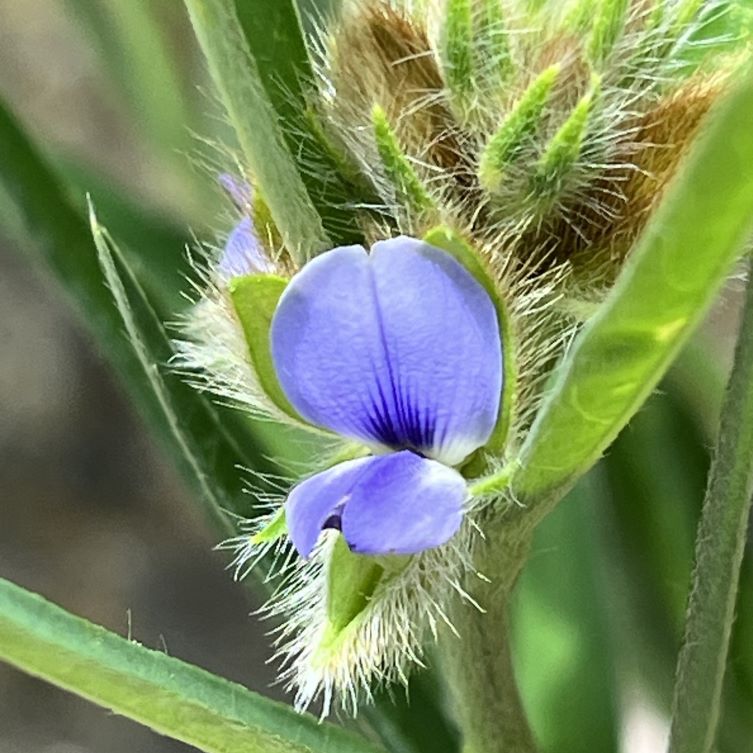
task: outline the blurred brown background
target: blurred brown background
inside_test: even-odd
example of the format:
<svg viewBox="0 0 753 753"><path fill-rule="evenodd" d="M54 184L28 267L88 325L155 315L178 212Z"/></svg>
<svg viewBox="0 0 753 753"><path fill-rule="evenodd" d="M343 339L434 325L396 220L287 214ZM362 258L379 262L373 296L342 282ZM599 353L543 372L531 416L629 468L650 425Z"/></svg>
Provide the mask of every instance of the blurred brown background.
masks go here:
<svg viewBox="0 0 753 753"><path fill-rule="evenodd" d="M94 348L55 283L43 270L34 269L0 234L0 574L96 622L133 638L266 692L273 675L264 662L270 652L262 630L248 614L254 605L225 569L228 554L214 552L215 536L185 498L188 494L124 398L116 379ZM75 0L0 0L0 89L46 153L84 158L109 174L113 181L168 210L182 199L176 181L160 158L144 149L133 113L119 100L75 14ZM190 749L160 737L143 728L0 664L0 753L153 753ZM177 53L198 60L181 2L156 4L167 15Z"/></svg>

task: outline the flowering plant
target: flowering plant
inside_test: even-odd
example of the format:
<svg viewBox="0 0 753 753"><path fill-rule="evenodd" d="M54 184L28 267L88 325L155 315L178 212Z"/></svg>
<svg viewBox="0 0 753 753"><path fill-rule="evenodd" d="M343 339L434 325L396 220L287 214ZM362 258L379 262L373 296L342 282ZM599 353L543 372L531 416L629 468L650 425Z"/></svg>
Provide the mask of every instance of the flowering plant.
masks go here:
<svg viewBox="0 0 753 753"><path fill-rule="evenodd" d="M753 87L743 7L715 1L576 0L563 4L517 0L361 0L314 19L306 36L292 1L186 0L186 8L238 143L217 148L218 176L234 215L217 243L198 244L190 255L191 301L166 328L162 302L96 217L93 201L88 211L97 254L84 263L50 246L49 259L87 307L99 310L98 334L106 341L123 322L133 349L113 352L222 529L237 577L265 583L281 677L294 693L297 711L367 713L372 734L363 737L279 708L181 663L134 652L108 633L94 646L84 624L8 584L0 593L0 656L207 751L458 750L457 728L466 752L615 749L618 681L588 674L594 647L562 648L577 670L551 652L572 630L582 638L592 614L584 608L545 645L556 671L574 672L573 693L587 699L582 719L547 720L557 682L526 655L527 628L540 632L557 597L557 572L536 575L537 536L558 547L557 524L583 544L588 580L610 559L592 548L593 520L582 526L559 505L575 486L582 498L610 496L621 537L629 488L614 481L602 495L612 455L583 481L657 386L739 264L753 227ZM698 534L696 562L671 716L671 753L709 752L714 743L753 482L753 299L749 293ZM428 681L428 743L415 742L420 700L397 727L386 692ZM273 468L248 454L249 444L285 445ZM590 707L612 720L606 733L587 724ZM121 316L92 291L105 279ZM285 49L268 46L266 10ZM81 217L71 208L67 226L79 243ZM58 640L51 629L56 619L70 628ZM76 671L49 658L60 650ZM37 208L22 197L21 208L33 219Z"/></svg>

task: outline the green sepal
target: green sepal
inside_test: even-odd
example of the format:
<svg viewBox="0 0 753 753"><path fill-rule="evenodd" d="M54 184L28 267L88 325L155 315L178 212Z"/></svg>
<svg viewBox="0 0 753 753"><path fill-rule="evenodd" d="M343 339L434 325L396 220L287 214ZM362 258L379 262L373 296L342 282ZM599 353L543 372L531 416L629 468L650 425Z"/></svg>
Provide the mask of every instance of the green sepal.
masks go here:
<svg viewBox="0 0 753 753"><path fill-rule="evenodd" d="M445 226L439 226L428 231L422 239L426 242L449 253L466 268L488 293L496 310L503 350L503 392L496 425L491 437L482 450L498 457L505 446L515 409L516 395L517 368L515 358L515 339L512 322L505 303L499 294L492 277L478 253L454 230ZM462 470L470 477L477 473L482 472L483 468L476 461L478 454L474 454Z"/></svg>
<svg viewBox="0 0 753 753"><path fill-rule="evenodd" d="M628 0L601 0L594 10L593 23L591 29L591 35L587 50L588 57L591 63L598 66L602 65L609 57L613 51L616 44L625 29L629 4Z"/></svg>
<svg viewBox="0 0 753 753"><path fill-rule="evenodd" d="M288 281L280 276L255 274L233 278L229 286L230 296L237 316L243 329L251 361L261 386L274 404L286 414L300 422L305 423L289 402L278 380L271 352L269 330L276 307Z"/></svg>
<svg viewBox="0 0 753 753"><path fill-rule="evenodd" d="M267 524L266 526L250 537L250 542L253 546L272 543L278 540L287 534L288 530L285 509L284 505L281 505Z"/></svg>
<svg viewBox="0 0 753 753"><path fill-rule="evenodd" d="M380 105L374 105L372 112L373 131L377 149L386 177L394 187L397 199L409 210L417 212L425 211L432 208L434 204L425 186L402 149L397 137L389 122L386 113Z"/></svg>
<svg viewBox="0 0 753 753"><path fill-rule="evenodd" d="M687 29L686 27L696 21L704 5L704 0L681 0L674 11L673 27L678 36Z"/></svg>
<svg viewBox="0 0 753 753"><path fill-rule="evenodd" d="M441 34L440 53L444 76L449 90L462 108L473 93L473 30L471 0L448 0L446 7Z"/></svg>
<svg viewBox="0 0 753 753"><path fill-rule="evenodd" d="M554 64L543 71L532 81L513 108L500 124L485 146L480 158L478 171L480 183L488 192L496 192L501 187L506 170L519 154L526 141L534 135L549 98L550 93L560 72L560 64Z"/></svg>
<svg viewBox="0 0 753 753"><path fill-rule="evenodd" d="M595 5L599 0L574 0L566 11L562 23L562 30L566 32L580 34L587 30L593 19L596 11Z"/></svg>
<svg viewBox="0 0 753 753"><path fill-rule="evenodd" d="M474 45L474 64L478 78L478 87L481 91L488 90L492 93L499 91L513 72L514 64L501 0L481 0L476 20L473 39Z"/></svg>
<svg viewBox="0 0 753 753"><path fill-rule="evenodd" d="M593 75L590 90L580 99L557 132L548 143L537 165L532 181L532 192L539 198L553 198L559 193L567 176L581 157L584 144L600 90L600 77Z"/></svg>
<svg viewBox="0 0 753 753"><path fill-rule="evenodd" d="M331 553L327 568L327 626L323 637L317 649L318 658L322 663L326 663L328 655L337 649L340 644L353 631L357 629L365 615L370 602L382 583L403 571L410 561L411 556L382 556L378 557L356 554L350 550L344 537L340 535L337 539Z"/></svg>
<svg viewBox="0 0 753 753"><path fill-rule="evenodd" d="M328 627L321 648L326 650L359 615L363 613L381 580L384 570L380 563L372 557L356 554L350 550L344 537L340 535L335 542L328 565L327 592L327 613Z"/></svg>

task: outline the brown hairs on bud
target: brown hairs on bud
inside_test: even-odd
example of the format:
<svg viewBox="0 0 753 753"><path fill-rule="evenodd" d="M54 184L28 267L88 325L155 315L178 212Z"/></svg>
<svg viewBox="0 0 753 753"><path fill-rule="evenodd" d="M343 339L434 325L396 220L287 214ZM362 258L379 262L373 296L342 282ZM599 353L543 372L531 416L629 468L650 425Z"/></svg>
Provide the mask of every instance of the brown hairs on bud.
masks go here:
<svg viewBox="0 0 753 753"><path fill-rule="evenodd" d="M451 170L459 160L459 148L452 134L453 119L442 97L444 85L426 30L413 21L408 14L381 1L345 10L336 28L332 31L327 52L328 76L336 91L332 106L334 119L351 125L360 119L367 123L373 104L382 106L400 141L415 158Z"/></svg>
<svg viewBox="0 0 753 753"><path fill-rule="evenodd" d="M606 273L604 284L610 285L660 200L702 126L704 118L722 93L727 77L696 75L672 92L659 99L654 107L641 115L635 124L626 123L626 131L634 133L623 154L624 166L615 172L601 174L593 183L594 206L598 201L600 218L594 215L579 223L577 230L563 221L550 235L557 242L549 248L556 259L571 258L576 276L580 267L592 272L598 267Z"/></svg>

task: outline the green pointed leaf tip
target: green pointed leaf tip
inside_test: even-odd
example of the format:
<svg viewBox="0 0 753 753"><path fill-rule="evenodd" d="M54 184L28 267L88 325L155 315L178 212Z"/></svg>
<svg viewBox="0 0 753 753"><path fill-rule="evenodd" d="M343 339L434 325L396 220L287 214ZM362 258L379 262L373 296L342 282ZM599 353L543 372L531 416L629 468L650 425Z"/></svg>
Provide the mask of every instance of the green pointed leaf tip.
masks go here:
<svg viewBox="0 0 753 753"><path fill-rule="evenodd" d="M666 5L665 0L656 0L647 19L646 25L648 30L658 29L663 24L666 13Z"/></svg>
<svg viewBox="0 0 753 753"><path fill-rule="evenodd" d="M267 395L278 408L301 423L305 423L289 402L278 380L271 352L269 332L273 316L280 298L288 282L284 278L273 275L254 274L234 278L230 284L230 295L235 311L244 333L252 365L262 387Z"/></svg>
<svg viewBox="0 0 753 753"><path fill-rule="evenodd" d="M573 0L566 9L562 24L563 30L580 34L587 30L592 24L597 10L596 5L601 0Z"/></svg>
<svg viewBox="0 0 753 753"><path fill-rule="evenodd" d="M604 304L578 337L557 371L557 378L530 431L520 456L521 466L512 484L518 494L530 501L527 510L536 518L544 515L559 498L554 492L568 485L594 463L645 400L707 310L753 231L753 139L749 125L753 120L753 69L746 63L737 76L738 83L708 123L703 136L670 187ZM532 500L544 500L539 506Z"/></svg>
<svg viewBox="0 0 753 753"><path fill-rule="evenodd" d="M688 25L694 22L698 17L700 12L704 5L704 0L682 0L677 5L674 14L673 26L676 33L682 33Z"/></svg>
<svg viewBox="0 0 753 753"><path fill-rule="evenodd" d="M512 72L514 67L501 0L481 0L480 7L475 18L475 26L473 38L474 48L474 65L479 77L479 87L481 91L488 90L493 93L499 91Z"/></svg>
<svg viewBox="0 0 753 753"><path fill-rule="evenodd" d="M286 535L288 531L286 516L285 507L281 505L267 524L260 530L249 538L251 545L257 545L273 543Z"/></svg>
<svg viewBox="0 0 753 753"><path fill-rule="evenodd" d="M419 212L427 210L433 207L433 202L425 186L413 168L408 158L401 148L396 135L390 125L385 112L381 106L375 104L372 110L372 120L375 140L379 156L386 176L395 189L397 197L408 209Z"/></svg>
<svg viewBox="0 0 753 753"><path fill-rule="evenodd" d="M581 98L565 121L547 145L536 167L532 182L532 190L535 196L547 198L555 196L560 190L565 179L581 156L584 143L600 89L600 78L594 74L589 92Z"/></svg>
<svg viewBox="0 0 753 753"><path fill-rule="evenodd" d="M473 30L471 0L447 0L441 35L440 51L444 74L450 92L462 103L473 93Z"/></svg>
<svg viewBox="0 0 753 753"><path fill-rule="evenodd" d="M26 672L77 694L97 704L207 753L379 753L380 749L359 736L328 723L320 723L310 715L297 713L283 704L269 700L229 681L158 651L151 650L79 618L7 581L0 579L0 659Z"/></svg>
<svg viewBox="0 0 753 753"><path fill-rule="evenodd" d="M491 193L498 191L503 182L506 170L519 154L526 141L534 136L542 114L548 102L549 96L561 69L560 64L554 64L543 71L531 82L518 101L503 120L496 132L492 135L482 153L479 164L479 178L482 186Z"/></svg>
<svg viewBox="0 0 753 753"><path fill-rule="evenodd" d="M515 358L515 338L512 322L502 298L478 253L455 231L448 227L435 227L424 235L423 240L429 244L448 252L467 269L489 294L497 313L503 350L503 366L504 384L497 422L493 433L488 442L481 452L497 456L501 454L505 446L515 409L517 370ZM463 472L472 474L480 469L477 461L480 454L471 458Z"/></svg>
<svg viewBox="0 0 753 753"><path fill-rule="evenodd" d="M609 57L613 51L616 44L624 31L627 19L627 13L629 6L629 0L600 0L594 9L593 23L587 50L588 58L593 65L602 65Z"/></svg>

